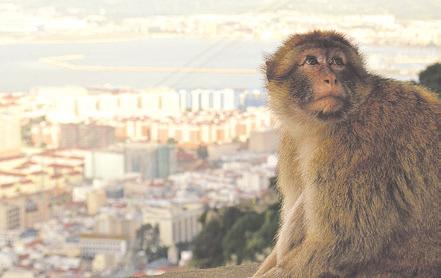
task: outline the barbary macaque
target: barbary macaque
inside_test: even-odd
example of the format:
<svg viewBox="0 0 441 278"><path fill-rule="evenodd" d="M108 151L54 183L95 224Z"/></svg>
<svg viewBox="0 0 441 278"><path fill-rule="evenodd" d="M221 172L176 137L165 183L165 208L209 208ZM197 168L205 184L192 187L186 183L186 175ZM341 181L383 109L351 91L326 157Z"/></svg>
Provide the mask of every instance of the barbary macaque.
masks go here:
<svg viewBox="0 0 441 278"><path fill-rule="evenodd" d="M331 31L315 31L291 36L266 62L267 87L269 94L269 107L281 123L278 171L278 188L282 196L281 224L274 249L253 277L295 278L317 277L441 277L441 101L435 94L424 87L371 74L366 70L359 50L342 35Z"/></svg>

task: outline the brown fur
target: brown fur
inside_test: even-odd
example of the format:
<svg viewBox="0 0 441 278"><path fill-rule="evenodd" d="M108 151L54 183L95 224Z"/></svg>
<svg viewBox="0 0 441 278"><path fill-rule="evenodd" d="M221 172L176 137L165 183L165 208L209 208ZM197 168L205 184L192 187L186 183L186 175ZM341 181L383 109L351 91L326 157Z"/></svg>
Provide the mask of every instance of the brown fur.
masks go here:
<svg viewBox="0 0 441 278"><path fill-rule="evenodd" d="M283 196L282 222L275 250L262 265L254 277L441 277L441 102L434 94L425 88L372 75L367 72L357 49L338 33L317 31L293 36L284 43L275 54L268 59L266 69L270 107L280 120L282 137L279 151L278 186ZM309 70L314 68L299 66L297 54L309 49L340 49L347 59L344 70L327 69L325 64L316 73L310 74ZM316 104L314 99L317 94L326 94L327 90L316 86L331 73L343 84L344 109L331 103ZM330 113L322 115L316 110L308 110L311 103Z"/></svg>

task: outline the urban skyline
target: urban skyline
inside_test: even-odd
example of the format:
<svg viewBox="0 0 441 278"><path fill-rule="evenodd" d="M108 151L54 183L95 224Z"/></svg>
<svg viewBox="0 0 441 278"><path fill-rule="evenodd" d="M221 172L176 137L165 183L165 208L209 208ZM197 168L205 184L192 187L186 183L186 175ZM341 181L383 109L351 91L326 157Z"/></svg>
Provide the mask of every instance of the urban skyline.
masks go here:
<svg viewBox="0 0 441 278"><path fill-rule="evenodd" d="M393 0L380 9L377 4L338 0L341 9L334 13L332 6L316 12L322 1L308 3L266 0L237 2L231 1L193 0L183 7L179 1L133 1L131 6L120 0L102 0L74 5L53 0L32 0L25 3L0 0L0 52L2 56L0 93L0 277L127 277L131 275L157 274L191 266L193 241L204 228L202 219L215 217L215 212L230 207L248 206L258 211L278 201L273 189L277 165L278 123L266 106L267 97L262 67L265 55L292 33L320 29L336 29L357 42L371 71L392 78L417 82L418 73L428 65L441 60L441 18L433 11L440 7L437 1L413 2L401 10L394 8L405 5Z"/></svg>

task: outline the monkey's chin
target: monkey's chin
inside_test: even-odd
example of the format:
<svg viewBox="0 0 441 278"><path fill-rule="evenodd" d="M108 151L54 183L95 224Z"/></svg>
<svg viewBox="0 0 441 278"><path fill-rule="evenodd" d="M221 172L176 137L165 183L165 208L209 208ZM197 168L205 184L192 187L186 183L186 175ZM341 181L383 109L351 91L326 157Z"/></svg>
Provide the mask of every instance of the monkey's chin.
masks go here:
<svg viewBox="0 0 441 278"><path fill-rule="evenodd" d="M304 106L304 109L314 116L315 116L321 120L337 120L342 118L346 102L343 98L334 96L327 96L310 102Z"/></svg>

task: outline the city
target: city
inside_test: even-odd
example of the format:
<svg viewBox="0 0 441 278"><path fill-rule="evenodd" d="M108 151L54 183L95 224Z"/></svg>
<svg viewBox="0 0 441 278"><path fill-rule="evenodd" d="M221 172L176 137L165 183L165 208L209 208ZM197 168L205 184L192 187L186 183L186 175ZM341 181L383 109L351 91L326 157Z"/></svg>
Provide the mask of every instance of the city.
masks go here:
<svg viewBox="0 0 441 278"><path fill-rule="evenodd" d="M178 264L185 256L176 253L190 250L177 250L178 243L190 242L201 229L198 219L207 208L220 208L239 204L242 200L259 198L268 188L269 179L275 174L277 138L276 125L265 105L265 95L262 91L208 90L185 90L159 89L151 91L104 89L89 89L78 87L43 87L26 94L2 94L0 102L5 111L1 115L0 183L1 213L1 267L6 270L16 265L29 270L36 275L81 275L88 273L107 275L131 266L126 260L135 254L141 226L159 227L158 244L168 247L168 263L147 269L149 273L160 272L171 263Z"/></svg>
<svg viewBox="0 0 441 278"><path fill-rule="evenodd" d="M418 74L428 66L441 60L441 18L430 13L430 7L419 15L395 14L389 10L378 12L362 11L358 14L308 13L303 5L297 10L278 1L260 1L256 8L249 3L235 9L211 2L202 13L189 11L194 7L202 7L200 1L191 1L188 9L168 0L163 6L154 1L145 17L135 7L126 7L119 1L103 1L100 9L94 4L70 8L51 1L33 0L23 5L10 0L0 4L0 53L4 55L0 71L3 76L0 88L0 277L120 277L154 275L195 266L194 245L208 219L217 217L223 209L253 206L261 218L267 207L277 204L277 196L273 189L277 163L278 123L267 107L267 95L262 68L265 56L290 34L318 29L336 29L358 42L369 69L374 73L411 82L418 82ZM353 12L358 8L346 0L344 8ZM120 15L115 7L123 8Z"/></svg>

